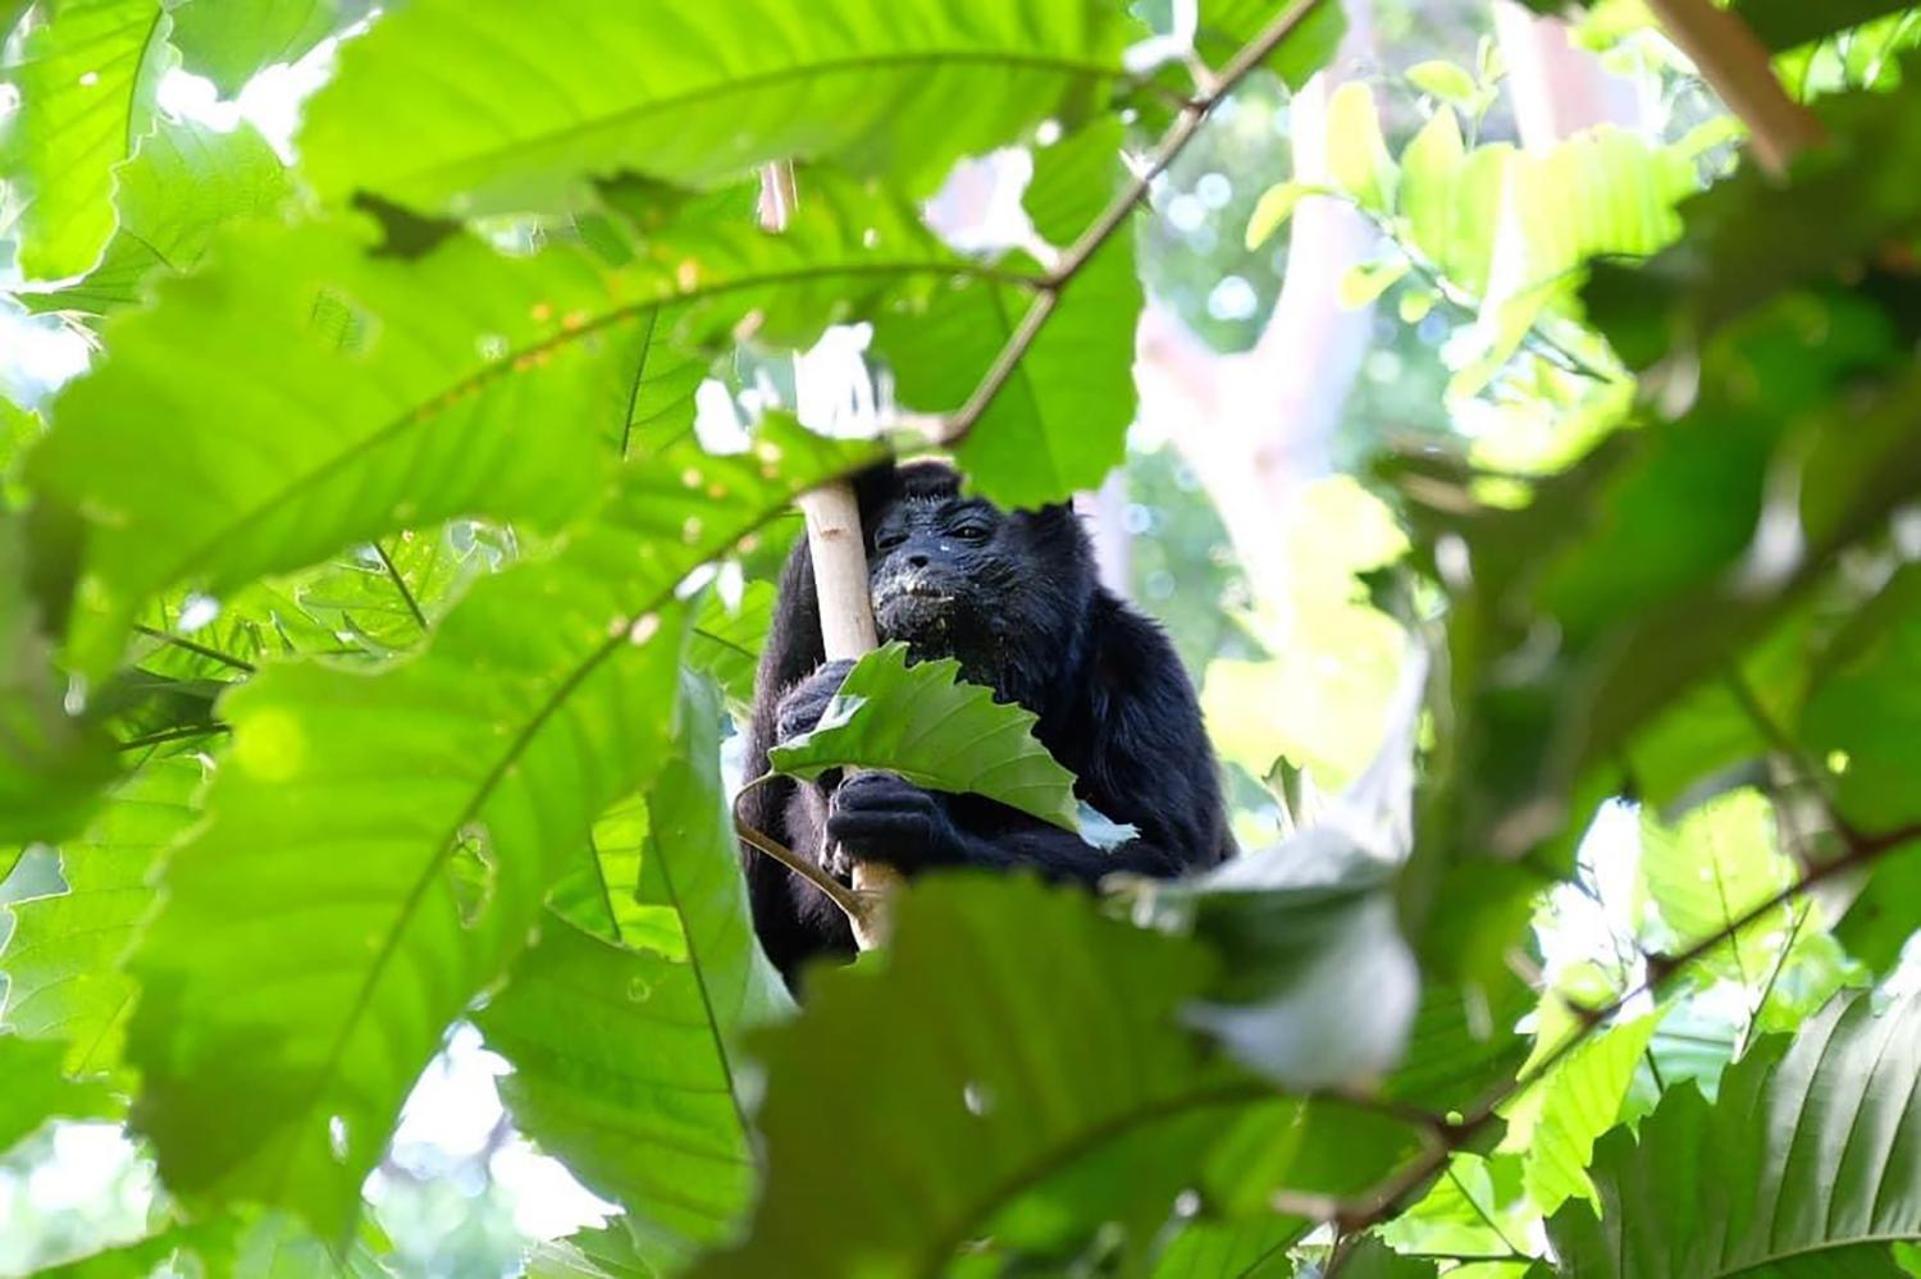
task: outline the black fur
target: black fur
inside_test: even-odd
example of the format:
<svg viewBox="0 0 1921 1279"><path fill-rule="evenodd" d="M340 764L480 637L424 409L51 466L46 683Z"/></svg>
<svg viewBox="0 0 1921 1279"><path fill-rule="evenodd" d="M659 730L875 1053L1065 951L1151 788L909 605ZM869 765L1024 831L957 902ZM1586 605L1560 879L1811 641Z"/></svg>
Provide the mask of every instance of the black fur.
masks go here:
<svg viewBox="0 0 1921 1279"><path fill-rule="evenodd" d="M944 465L923 463L875 468L857 481L869 559L870 587L883 640L905 640L913 657L955 657L967 678L1038 714L1037 736L1079 780L1078 795L1110 819L1138 827L1141 837L1112 850L1096 850L1071 833L978 796L930 794L890 774L866 773L838 786L800 785L782 778L748 792L741 805L745 821L845 879L849 869L829 851L890 863L911 874L933 866L1033 867L1050 878L1090 883L1115 870L1165 877L1216 864L1232 851L1217 771L1190 682L1162 631L1098 585L1087 535L1067 506L1009 514L958 494L956 475ZM761 659L746 767L749 778L766 772L770 746L813 727L846 674L847 663L824 664L812 567L803 543L785 566L775 620ZM769 857L743 848L756 928L769 955L791 983L803 963L820 953L853 954L853 938L844 917L822 894Z"/></svg>

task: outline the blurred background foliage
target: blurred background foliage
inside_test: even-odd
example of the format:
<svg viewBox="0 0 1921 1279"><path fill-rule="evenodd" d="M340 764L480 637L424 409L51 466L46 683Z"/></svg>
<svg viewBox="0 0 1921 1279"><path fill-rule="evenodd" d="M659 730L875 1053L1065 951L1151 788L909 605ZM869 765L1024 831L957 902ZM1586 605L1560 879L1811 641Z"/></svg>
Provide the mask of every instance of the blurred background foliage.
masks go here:
<svg viewBox="0 0 1921 1279"><path fill-rule="evenodd" d="M1113 586L1164 623L1197 684L1230 783L1243 889L1138 904L1168 935L1126 931L1038 894L911 899L905 952L766 1043L770 1204L806 1204L835 1157L881 1168L893 1132L964 1100L945 1074L858 1087L830 1066L918 1027L926 1040L1010 1000L1039 1065L1096 1079L1101 1035L1153 1069L1023 1116L1020 1072L964 1098L1017 1170L1043 1120L1092 1128L1201 1080L1244 1106L1203 1159L1172 1133L990 1223L1014 1253L956 1273L1413 1275L1654 1274L1650 1259L1612 1254L1583 1213L1650 1213L1650 1239L1714 1234L1635 1200L1660 1152L1749 1150L1729 1116L1833 1067L1802 1060L1820 1035L1867 1060L1875 1032L1837 991L1874 983L1889 1007L1918 990L1913 851L1843 885L1875 834L1912 824L1915 528L1898 396L1885 390L1913 350L1903 263L1785 251L1853 199L1833 238L1913 245L1906 179L1914 111L1859 100L1900 90L1921 12L1871 3L1843 30L1804 30L1788 4L1741 3L1794 101L1834 105L1844 135L1882 148L1775 206L1742 153L1745 129L1640 0L1604 0L1554 19L1500 0L1348 0L1341 46L1318 77L1249 76L1157 180L1132 243L1146 297L1124 464L1082 502ZM23 784L0 771L0 904L11 904L3 1069L73 1087L50 1103L19 1087L1 1106L0 1273L22 1273L123 1245L75 1272L320 1273L628 1275L676 1269L714 1223L650 1217L592 1138L640 1111L636 1081L533 1051L580 1010L504 998L444 1037L363 1187L371 1211L330 1256L280 1204L185 1217L183 1205L232 1200L193 1167L218 1142L166 1136L165 1104L120 1123L133 1061L189 1095L222 1056L213 1037L170 1056L164 1028L123 1025L129 979L74 921L124 940L141 922L143 873L84 851L140 848L144 790L92 811L106 778L224 754L234 725L279 768L348 684L286 670L460 673L460 615L537 616L509 569L592 566L548 512L567 458L541 455L490 518L394 519L395 531L319 560L290 552L219 594L132 579L126 656L63 688L49 682L25 552L64 531L0 525L0 629L23 706L74 733L34 742ZM368 8L193 0L172 10L171 44L146 45L108 2L0 6L11 33L0 343L0 463L9 510L35 491L23 459L55 419L39 483L98 498L57 453L99 387L55 398L106 351L138 393L146 273L195 269L227 216L278 207L296 118ZM704 482L685 435L727 444L780 405L816 426L861 413L807 399L886 355L887 324L819 333L831 301L769 290L748 340L650 369L618 422L621 456ZM725 934L644 879L684 852L665 782L594 826L592 881L561 879L541 918L608 941L615 970L545 945L514 958L513 982L599 981L646 1005L663 955ZM898 166L947 246L885 227L934 261L1059 240L1023 186L1096 211L1111 173L1073 168L1076 134L1052 119L947 179ZM700 197L636 176L563 213L517 216L511 180L468 223L511 261L557 245L676 279L687 210L751 211L739 190ZM688 662L740 713L775 574L799 522L745 511L689 621ZM64 24L159 127L131 160L68 120L44 135L30 105L82 82L28 44ZM1019 921L1045 921L1139 979L1086 985L1051 1019L987 975L951 990L963 947L1050 962ZM1786 586L1762 517L1776 455L1807 456L1816 580ZM339 351L365 351L411 296L373 258L311 318ZM236 348L278 299L214 262L161 304L201 317ZM439 249L466 196L400 171L380 232L401 258ZM1317 829L1415 854L1389 895L1324 848L1274 842ZM725 514L651 495L607 520L667 546ZM485 838L463 829L449 901L477 916L504 895ZM1336 1251L1325 1208L1432 1158L1419 1176ZM904 1199L863 1228L890 1265L941 1234ZM1756 1166L1756 1196L1826 1204L1792 1144ZM678 760L674 795L710 800L721 785L682 731L630 753ZM807 170L822 245L881 214ZM333 199L352 179L342 94L307 175ZM1368 804L1399 742L1423 767L1415 811ZM1288 1095L1187 1057L1175 1010ZM1236 7L1145 0L1133 10L1163 40ZM746 1244L698 1273L749 1273L795 1226L772 1210ZM1138 1166L1169 1169L1166 1221L1106 1182ZM1387 1117L1329 1105L1316 1070L1379 1085ZM1119 113L1131 154L1153 146L1170 106L1144 93ZM1893 1168L1884 1236L1915 1234L1913 1173ZM1442 652L1426 717L1406 709L1410 651ZM106 582L73 591L79 634L112 634ZM1413 1017L1406 1059L1366 1044L1373 1013ZM170 429L120 409L131 443L98 456L138 473L141 441ZM1361 1060L1302 1061L1335 1012ZM785 1256L798 1273L833 1273L831 1246L801 1231ZM1868 1274L1921 1273L1914 1253L1844 1249ZM592 888L635 863L641 886L599 917ZM688 330L725 339L744 317L691 304ZM1911 1063L1913 1013L1886 1018L1887 1062ZM93 175L81 192L28 199L33 173ZM665 681L641 689L695 720L712 704ZM96 966L77 989L36 979L79 952ZM542 295L497 325L572 323ZM60 853L8 812L58 812ZM334 1155L371 1138L345 1125L305 1137ZM661 1029L608 1017L611 1055ZM304 269L302 242L263 237L277 267ZM703 265L737 266L756 250L701 242ZM834 1132L835 1102L871 1106L877 1121ZM1913 1107L1888 1118L1889 1148L1913 1150ZM193 972L193 935L178 929L171 975ZM1736 655L1727 676L1701 677L1710 643ZM222 694L263 666L278 676L231 703ZM781 508L772 466L742 489ZM309 1185L284 1197L309 1215L328 1195ZM939 303L909 289L902 313L939 316ZM1724 932L1678 973L1661 960ZM451 291L501 255L473 252ZM495 1081L525 1082L510 1119ZM1210 986L1201 941L1228 964ZM1858 414L1857 453L1832 444ZM1662 612L1678 596L1712 618Z"/></svg>

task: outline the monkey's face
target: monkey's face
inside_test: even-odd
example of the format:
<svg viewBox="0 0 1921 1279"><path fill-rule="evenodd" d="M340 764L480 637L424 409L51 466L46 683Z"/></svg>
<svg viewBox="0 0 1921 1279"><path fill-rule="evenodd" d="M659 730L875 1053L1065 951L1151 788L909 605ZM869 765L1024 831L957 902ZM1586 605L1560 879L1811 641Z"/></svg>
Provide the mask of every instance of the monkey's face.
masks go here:
<svg viewBox="0 0 1921 1279"><path fill-rule="evenodd" d="M946 655L975 645L992 629L987 611L996 592L1006 590L1017 579L1017 556L1010 553L1010 519L986 501L949 495L911 495L892 504L870 531L870 589L876 620L884 639L903 640L929 655Z"/></svg>

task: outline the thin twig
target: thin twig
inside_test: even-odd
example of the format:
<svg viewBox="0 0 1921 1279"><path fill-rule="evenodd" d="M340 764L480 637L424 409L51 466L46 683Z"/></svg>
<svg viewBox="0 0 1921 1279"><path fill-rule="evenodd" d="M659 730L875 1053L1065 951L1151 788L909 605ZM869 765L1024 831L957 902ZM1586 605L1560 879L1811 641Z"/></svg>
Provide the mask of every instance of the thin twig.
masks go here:
<svg viewBox="0 0 1921 1279"><path fill-rule="evenodd" d="M734 797L732 811L734 826L740 839L758 851L771 857L807 881L824 894L851 919L865 919L871 914L870 905L866 898L835 879L819 866L748 823L740 812L739 803L752 790L777 779L781 775L767 773L744 784Z"/></svg>
<svg viewBox="0 0 1921 1279"><path fill-rule="evenodd" d="M130 751L171 742L227 733L231 731L231 726L222 721L208 724L179 726L155 732L119 743L118 751Z"/></svg>
<svg viewBox="0 0 1921 1279"><path fill-rule="evenodd" d="M137 633L159 640L167 644L216 662L243 673L252 674L257 670L253 664L219 650L173 633L143 624L136 624L133 628Z"/></svg>
<svg viewBox="0 0 1921 1279"><path fill-rule="evenodd" d="M936 442L949 448L965 439L1012 376L1058 305L1062 293L1150 193L1154 180L1183 152L1209 114L1304 21L1317 5L1330 0L1294 0L1203 86L1203 92L1183 106L1146 165L1110 203L1069 248L1053 271L1036 286L1038 294L965 404L936 431Z"/></svg>

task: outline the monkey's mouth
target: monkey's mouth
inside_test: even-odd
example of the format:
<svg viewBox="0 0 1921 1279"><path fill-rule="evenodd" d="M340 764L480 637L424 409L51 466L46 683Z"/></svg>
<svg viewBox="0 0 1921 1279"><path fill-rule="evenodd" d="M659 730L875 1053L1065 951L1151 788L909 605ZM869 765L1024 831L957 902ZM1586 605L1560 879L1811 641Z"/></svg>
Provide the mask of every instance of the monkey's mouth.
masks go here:
<svg viewBox="0 0 1921 1279"><path fill-rule="evenodd" d="M923 579L888 584L875 591L873 598L876 620L883 631L891 637L908 638L941 630L951 621L960 603L957 593Z"/></svg>

